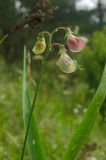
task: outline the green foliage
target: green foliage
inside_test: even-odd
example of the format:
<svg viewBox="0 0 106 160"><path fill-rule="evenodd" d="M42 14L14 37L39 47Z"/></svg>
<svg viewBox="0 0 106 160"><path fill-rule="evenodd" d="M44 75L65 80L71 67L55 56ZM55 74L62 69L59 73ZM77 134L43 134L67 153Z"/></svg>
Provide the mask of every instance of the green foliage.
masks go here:
<svg viewBox="0 0 106 160"><path fill-rule="evenodd" d="M96 93L93 98L83 118L82 117L82 122L80 123L78 128L75 132L64 154L63 159L64 160L68 160L68 159L72 160L76 159L79 152L82 146L87 139L93 128L94 124L96 121L99 110L104 101L106 94L106 66L105 64L103 75L100 83Z"/></svg>
<svg viewBox="0 0 106 160"><path fill-rule="evenodd" d="M14 160L14 159L18 160L19 158L19 154L16 154L20 152L20 148L22 140L22 137L23 131L21 135L20 133L20 129L22 131L23 126L22 123L23 120L21 116L20 117L20 112L22 112L22 107L21 99L19 98L21 95L21 82L20 84L21 76L19 72L18 74L18 69L16 69L14 65L11 67L7 68L5 64L1 58L0 59L0 65L2 66L0 69L1 78L0 79L0 108L1 106L0 113L0 153L0 158L1 160L4 159L4 160L8 159L10 160L10 159ZM18 96L18 100L17 98Z"/></svg>
<svg viewBox="0 0 106 160"><path fill-rule="evenodd" d="M95 90L95 89L98 85L100 80L101 74L105 63L106 57L106 35L105 37L106 31L106 26L104 26L104 28L100 31L95 31L92 35L89 40L89 43L85 50L83 51L81 56L80 59L81 60L80 63L84 68L84 70L82 72L82 76L85 82L89 83L89 87L94 90ZM103 106L101 107L100 112L102 116L103 122L105 119L106 113L106 109L105 104L106 106L106 101L105 101Z"/></svg>
<svg viewBox="0 0 106 160"><path fill-rule="evenodd" d="M86 48L83 52L81 56L81 65L85 66L84 67L84 72L83 72L85 79L89 82L90 82L91 87L97 87L98 83L99 83L102 71L105 63L106 57L106 35L105 37L106 31L106 27L105 27L100 31L95 31L91 37L90 37L88 46Z"/></svg>
<svg viewBox="0 0 106 160"><path fill-rule="evenodd" d="M50 160L55 159L59 160L62 156L68 142L67 140L73 135L74 131L78 126L82 118L82 114L84 113L85 109L83 104L89 105L88 104L92 96L91 95L89 86L88 88L88 83L86 84L81 77L81 72L78 71L76 77L73 73L70 77L62 73L56 66L56 61L49 61L47 64L47 71L44 76L43 80L43 84L40 91L37 103L37 117L40 130L44 141L44 145L46 149L47 159ZM22 114L22 103L20 98L21 96L22 71L22 70L19 66L17 67L14 65L7 68L7 64L6 66L0 58L0 74L2 75L0 79L0 107L1 105L0 115L0 159L7 160L19 160L20 156L20 151L22 147L24 135L23 119ZM106 154L105 156L106 147L105 149L106 143L106 123L101 123L100 120L100 115L91 135L86 143L90 144L91 146L96 142L97 148L90 151L85 149L82 153L86 157L95 157L99 160L105 160ZM36 70L37 66L37 61L34 61L35 65L32 71L32 75L34 79L37 79L40 70ZM33 96L33 86L30 80L29 83L31 96ZM27 160L29 156L27 150L26 150L24 159ZM39 66L41 63L39 60ZM86 160L83 157L82 160ZM79 77L81 78L79 81Z"/></svg>
<svg viewBox="0 0 106 160"><path fill-rule="evenodd" d="M41 160L45 160L46 158L45 159L45 154L43 146L40 135L37 122L36 116L33 112L31 119L29 130L28 136L27 140L28 138L28 144L29 152L31 160L37 159ZM27 130L28 122L30 117L31 103L27 87L27 77L26 73L27 65L27 52L25 47L24 51L24 55L23 70L23 114L24 122L26 130Z"/></svg>

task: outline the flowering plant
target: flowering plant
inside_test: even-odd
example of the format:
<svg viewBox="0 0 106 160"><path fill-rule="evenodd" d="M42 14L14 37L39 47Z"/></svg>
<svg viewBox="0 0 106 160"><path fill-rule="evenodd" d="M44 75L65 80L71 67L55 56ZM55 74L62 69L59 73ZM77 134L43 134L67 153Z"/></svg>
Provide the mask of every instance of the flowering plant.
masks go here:
<svg viewBox="0 0 106 160"><path fill-rule="evenodd" d="M32 50L35 54L43 54L45 51L45 56L43 61L41 70L37 85L35 87L35 93L33 99L33 101L31 102L28 89L27 82L27 74L26 70L27 66L27 50L25 46L24 51L23 72L23 85L22 90L23 96L22 94L23 100L23 114L25 129L26 129L24 141L20 160L23 160L26 144L27 141L29 151L30 159L33 160L44 160L48 159L46 158L45 149L42 142L42 137L41 137L37 121L36 112L34 112L34 106L35 106L38 93L45 68L48 56L51 52L52 48L55 46L59 46L59 58L56 63L63 72L68 73L72 73L76 71L78 67L77 64L76 60L72 59L67 53L67 51L64 45L59 43L52 43L52 39L54 34L59 30L61 29L65 31L68 50L72 51L73 52L79 52L84 49L86 45L88 40L84 37L76 37L69 28L65 27L59 27L54 30L50 33L45 31L38 34L37 41L34 46ZM69 143L63 155L62 160L75 160L82 146L85 142L93 128L94 123L96 122L96 117L97 119L98 112L105 98L106 92L106 65L105 65L101 81L97 90L92 100L89 105L87 110L82 120L71 139L69 139ZM6 36L5 36L0 40L0 44L8 37ZM48 37L48 42L45 41L45 35L49 36Z"/></svg>
<svg viewBox="0 0 106 160"><path fill-rule="evenodd" d="M27 54L26 47L24 51L23 80L23 112L24 120L26 131L23 147L21 156L21 160L23 160L26 143L28 140L28 146L31 160L36 160L34 159L41 160L46 160L46 156L42 141L37 122L36 115L36 111L35 113L33 112L37 97L42 78L45 69L46 63L48 56L51 52L51 51L54 46L58 46L59 48L59 58L56 63L63 72L68 73L72 73L76 71L78 67L76 60L71 58L67 53L68 52L64 45L59 43L52 43L52 39L54 34L59 30L63 30L65 31L66 41L68 49L69 50L73 52L79 52L83 50L86 45L88 41L87 38L83 37L76 37L69 28L65 27L59 27L54 30L50 33L46 31L39 33L35 45L32 50L35 54L43 54L45 51L45 55L40 74L37 85L36 85L35 89L35 93L32 104L30 101L30 98L28 92L26 76L26 52ZM69 142L69 144L63 156L62 160L75 160L81 148L88 136L92 129L98 113L98 111L104 100L106 92L106 85L105 81L106 77L106 67L105 67L101 81L101 82L95 95L89 106L87 111L84 116L78 128L72 138ZM45 42L45 35L49 36L48 37L48 42Z"/></svg>

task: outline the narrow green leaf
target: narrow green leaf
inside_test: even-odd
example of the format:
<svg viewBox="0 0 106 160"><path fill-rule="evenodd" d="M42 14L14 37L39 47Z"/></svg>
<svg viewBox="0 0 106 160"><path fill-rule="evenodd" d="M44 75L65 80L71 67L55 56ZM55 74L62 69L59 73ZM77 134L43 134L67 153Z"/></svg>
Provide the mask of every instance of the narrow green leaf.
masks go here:
<svg viewBox="0 0 106 160"><path fill-rule="evenodd" d="M79 152L82 146L85 142L93 128L94 124L96 121L99 110L101 106L102 105L106 95L106 64L104 70L101 81L97 90L89 106L88 105L88 109L83 118L81 123L70 141L70 142L66 150L62 159L63 160L74 160L76 159Z"/></svg>
<svg viewBox="0 0 106 160"><path fill-rule="evenodd" d="M4 35L6 36L2 36L4 37L0 39L0 46L8 36L9 35Z"/></svg>
<svg viewBox="0 0 106 160"><path fill-rule="evenodd" d="M33 160L45 160L46 158L44 149L41 139L37 122L36 115L33 113L31 120L30 126L28 134L27 145L28 143L28 148L30 156L30 159ZM23 114L25 129L27 128L29 115L30 114L31 104L28 91L27 86L26 69L27 63L26 65L27 61L26 54L27 54L26 50L26 46L24 49L24 54L23 71L23 87L22 91L23 97Z"/></svg>

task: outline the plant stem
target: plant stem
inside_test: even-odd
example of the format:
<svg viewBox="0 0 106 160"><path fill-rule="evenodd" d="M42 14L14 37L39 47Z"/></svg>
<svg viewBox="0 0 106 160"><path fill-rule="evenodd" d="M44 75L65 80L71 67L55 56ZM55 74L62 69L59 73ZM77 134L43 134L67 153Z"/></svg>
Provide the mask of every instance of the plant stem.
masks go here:
<svg viewBox="0 0 106 160"><path fill-rule="evenodd" d="M102 76L101 81L97 90L89 106L88 105L88 109L84 116L84 118L83 118L81 123L78 128L75 132L71 140L70 141L68 146L66 150L62 159L63 160L75 160L82 146L88 137L90 133L91 132L95 122L96 122L96 119L100 108L105 98L106 94L106 65L105 63L104 71Z"/></svg>
<svg viewBox="0 0 106 160"><path fill-rule="evenodd" d="M40 74L37 85L35 89L35 93L32 104L30 112L27 126L25 135L24 142L21 155L21 160L23 160L24 156L25 148L27 140L29 130L31 119L34 109L34 108L36 101L38 93L40 86L44 71L45 71L45 68L47 60L49 53L51 50L51 36L49 36L48 46L47 49L44 60L42 66Z"/></svg>

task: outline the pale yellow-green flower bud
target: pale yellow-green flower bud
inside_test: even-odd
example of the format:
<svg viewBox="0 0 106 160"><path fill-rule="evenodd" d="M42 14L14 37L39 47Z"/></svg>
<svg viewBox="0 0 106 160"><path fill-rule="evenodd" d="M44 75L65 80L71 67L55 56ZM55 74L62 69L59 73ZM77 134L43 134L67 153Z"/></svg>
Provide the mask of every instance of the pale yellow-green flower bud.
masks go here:
<svg viewBox="0 0 106 160"><path fill-rule="evenodd" d="M77 67L76 68L76 63L73 61L75 60L73 60L67 55L65 50L61 49L63 50L58 51L60 52L60 56L57 62L57 64L62 71L66 73L70 73L75 72ZM61 51L62 51L62 52L61 53Z"/></svg>
<svg viewBox="0 0 106 160"><path fill-rule="evenodd" d="M41 54L45 51L46 47L46 45L44 37L43 37L39 39L38 39L35 45L32 50L33 52L33 53L37 54Z"/></svg>

